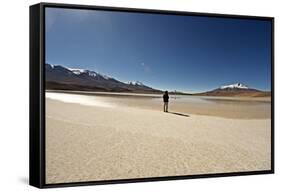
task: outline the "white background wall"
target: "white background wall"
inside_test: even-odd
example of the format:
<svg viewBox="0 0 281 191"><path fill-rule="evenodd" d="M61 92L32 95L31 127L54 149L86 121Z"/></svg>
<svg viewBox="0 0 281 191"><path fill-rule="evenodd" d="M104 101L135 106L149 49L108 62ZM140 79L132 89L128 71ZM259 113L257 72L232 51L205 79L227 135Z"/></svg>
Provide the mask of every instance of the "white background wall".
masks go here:
<svg viewBox="0 0 281 191"><path fill-rule="evenodd" d="M22 190L38 190L28 185L28 112L29 105L28 100L29 84L28 86L29 66L29 6L40 1L34 0L2 0L0 8L0 87L1 87L0 100L0 190ZM281 94L280 89L281 75L277 75L281 72L280 62L280 30L281 20L280 1L276 0L235 0L231 1L219 0L203 1L205 0L94 0L51 0L48 2L64 2L80 4L128 7L176 10L199 12L269 16L275 16L275 69L276 79L275 94L277 98L276 103L276 146L276 174L272 175L264 175L201 179L158 182L123 184L116 185L90 186L68 188L67 190L137 190L208 190L236 190L279 190L281 186L280 182L281 178L280 169L280 152L281 138L279 129L281 124L280 115L280 100ZM53 189L56 190L64 190L62 189Z"/></svg>

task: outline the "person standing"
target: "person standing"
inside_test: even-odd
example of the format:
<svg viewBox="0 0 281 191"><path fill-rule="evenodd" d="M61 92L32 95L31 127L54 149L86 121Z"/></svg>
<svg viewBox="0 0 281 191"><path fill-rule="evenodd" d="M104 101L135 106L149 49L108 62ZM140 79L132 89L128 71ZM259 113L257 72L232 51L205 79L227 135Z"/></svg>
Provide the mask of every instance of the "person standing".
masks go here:
<svg viewBox="0 0 281 191"><path fill-rule="evenodd" d="M164 108L164 112L168 112L168 106L169 98L168 91L165 91L163 95Z"/></svg>

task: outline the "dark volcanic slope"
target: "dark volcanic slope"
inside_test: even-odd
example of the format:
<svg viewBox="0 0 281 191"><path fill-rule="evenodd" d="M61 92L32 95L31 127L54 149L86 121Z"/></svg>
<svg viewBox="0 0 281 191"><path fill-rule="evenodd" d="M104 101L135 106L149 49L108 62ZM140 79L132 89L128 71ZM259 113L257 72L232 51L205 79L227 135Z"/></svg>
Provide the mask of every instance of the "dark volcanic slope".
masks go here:
<svg viewBox="0 0 281 191"><path fill-rule="evenodd" d="M161 93L162 91L151 88L140 83L129 83L129 84L121 82L111 77L106 76L93 71L88 70L74 69L70 69L59 65L55 66L49 64L45 64L46 84L46 89L61 90L89 91L97 91L120 92L124 92L147 93Z"/></svg>

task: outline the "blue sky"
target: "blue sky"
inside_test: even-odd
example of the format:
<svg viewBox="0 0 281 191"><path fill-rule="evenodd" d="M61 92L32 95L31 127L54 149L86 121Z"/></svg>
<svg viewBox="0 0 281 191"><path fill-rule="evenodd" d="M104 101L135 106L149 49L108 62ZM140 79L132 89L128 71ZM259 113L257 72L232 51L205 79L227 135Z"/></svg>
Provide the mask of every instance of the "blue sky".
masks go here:
<svg viewBox="0 0 281 191"><path fill-rule="evenodd" d="M140 81L147 85L164 90L175 90L187 92L199 92L216 88L222 85L238 82L243 83L251 87L270 91L271 67L271 26L269 21L250 20L168 15L115 12L86 10L68 9L46 8L46 62L57 65L61 65L73 68L81 68L93 70L113 77L121 81Z"/></svg>

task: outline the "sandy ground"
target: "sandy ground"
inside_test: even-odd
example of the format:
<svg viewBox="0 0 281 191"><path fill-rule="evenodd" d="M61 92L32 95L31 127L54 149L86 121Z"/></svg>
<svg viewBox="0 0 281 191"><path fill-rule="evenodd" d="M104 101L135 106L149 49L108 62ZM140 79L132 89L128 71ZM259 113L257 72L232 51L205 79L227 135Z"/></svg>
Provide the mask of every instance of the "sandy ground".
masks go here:
<svg viewBox="0 0 281 191"><path fill-rule="evenodd" d="M46 103L46 183L55 183L118 179L184 175L214 173L246 171L266 170L270 169L270 145L271 123L269 118L251 119L242 119L184 113L180 115L173 113L165 113L156 109L133 107L121 105L95 106L89 106L72 103L67 103L47 98Z"/></svg>

